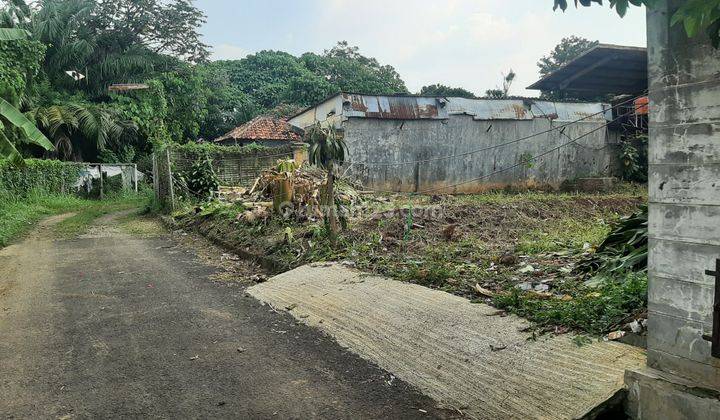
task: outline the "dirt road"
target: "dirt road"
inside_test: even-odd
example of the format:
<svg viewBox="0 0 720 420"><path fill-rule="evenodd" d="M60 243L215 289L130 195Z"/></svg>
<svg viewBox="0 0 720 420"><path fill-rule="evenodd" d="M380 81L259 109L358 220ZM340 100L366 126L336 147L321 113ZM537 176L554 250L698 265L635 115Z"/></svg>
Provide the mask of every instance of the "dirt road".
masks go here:
<svg viewBox="0 0 720 420"><path fill-rule="evenodd" d="M217 283L212 280L218 269L203 262L192 250L169 236L141 237L106 228L94 230L102 233L69 240L53 240L50 225L60 219L51 220L25 240L0 251L0 418L105 418L109 417L216 418L391 418L446 417L447 413L434 409L434 403L391 375L340 348L336 342L249 297L238 282ZM114 218L104 218L103 223L113 226Z"/></svg>

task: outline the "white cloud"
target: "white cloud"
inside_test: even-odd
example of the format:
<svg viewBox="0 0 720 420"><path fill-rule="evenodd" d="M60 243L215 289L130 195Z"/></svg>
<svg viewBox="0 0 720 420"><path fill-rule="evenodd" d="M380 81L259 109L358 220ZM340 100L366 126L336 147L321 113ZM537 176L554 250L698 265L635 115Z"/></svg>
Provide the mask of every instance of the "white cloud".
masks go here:
<svg viewBox="0 0 720 420"><path fill-rule="evenodd" d="M243 48L236 45L230 44L221 44L213 46L211 60L226 60L241 59L248 55L250 52Z"/></svg>

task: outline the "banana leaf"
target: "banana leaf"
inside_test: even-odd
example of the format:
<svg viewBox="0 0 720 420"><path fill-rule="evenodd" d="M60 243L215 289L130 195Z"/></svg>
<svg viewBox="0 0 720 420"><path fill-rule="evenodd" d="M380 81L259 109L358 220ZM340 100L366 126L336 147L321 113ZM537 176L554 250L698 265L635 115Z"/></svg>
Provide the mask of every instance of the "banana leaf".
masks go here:
<svg viewBox="0 0 720 420"><path fill-rule="evenodd" d="M0 28L0 41L13 41L20 40L28 38L29 34L26 30L17 28Z"/></svg>
<svg viewBox="0 0 720 420"><path fill-rule="evenodd" d="M54 146L36 126L20 111L7 101L1 98L0 99L0 116L3 117L11 123L21 129L26 138L23 140L27 143L39 146L49 151L55 150Z"/></svg>

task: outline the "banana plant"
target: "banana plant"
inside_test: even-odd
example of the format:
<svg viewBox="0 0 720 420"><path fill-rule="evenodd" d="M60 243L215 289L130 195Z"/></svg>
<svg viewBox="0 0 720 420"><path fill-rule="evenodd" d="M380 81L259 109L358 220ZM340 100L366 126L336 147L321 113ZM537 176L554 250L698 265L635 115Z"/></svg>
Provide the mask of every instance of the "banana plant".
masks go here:
<svg viewBox="0 0 720 420"><path fill-rule="evenodd" d="M24 134L23 141L29 144L33 144L41 147L49 151L54 151L54 146L24 114L3 98L0 98L0 157L9 159L16 164L21 165L23 161L22 157L15 146L5 134L5 126L4 121L8 122L13 126L17 127Z"/></svg>
<svg viewBox="0 0 720 420"><path fill-rule="evenodd" d="M27 143L39 146L49 151L54 151L54 146L31 121L24 116L22 112L6 100L0 97L0 158L4 158L8 159L17 165L22 165L24 161L21 155L6 134L5 127L5 122L16 127L22 132L24 136L22 140ZM16 28L0 28L0 42L9 42L28 38L28 32L22 29Z"/></svg>
<svg viewBox="0 0 720 420"><path fill-rule="evenodd" d="M0 28L0 41L13 41L20 40L28 38L28 33L26 30L18 28Z"/></svg>

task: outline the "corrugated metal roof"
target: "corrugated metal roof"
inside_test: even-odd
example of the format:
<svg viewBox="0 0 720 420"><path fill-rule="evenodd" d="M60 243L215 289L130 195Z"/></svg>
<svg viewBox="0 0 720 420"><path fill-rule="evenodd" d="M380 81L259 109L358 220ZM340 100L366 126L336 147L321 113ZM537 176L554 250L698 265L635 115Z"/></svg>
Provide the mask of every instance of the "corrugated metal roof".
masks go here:
<svg viewBox="0 0 720 420"><path fill-rule="evenodd" d="M528 87L528 89L543 90L557 90L570 93L575 97L596 97L603 94L633 94L645 91L648 85L647 72L647 48L603 44L599 44Z"/></svg>
<svg viewBox="0 0 720 420"><path fill-rule="evenodd" d="M585 119L589 121L607 121L607 116L602 112L609 107L599 103L574 103L539 101L528 99L509 99L505 100L483 99L448 98L448 113L452 115L462 114L471 115L477 120L531 120L535 118L551 118L558 121L575 121L581 119Z"/></svg>
<svg viewBox="0 0 720 420"><path fill-rule="evenodd" d="M351 94L343 93L343 114L348 117L391 119L446 119L448 116L445 107L445 102L444 98L428 97L405 96L366 95L360 94Z"/></svg>
<svg viewBox="0 0 720 420"><path fill-rule="evenodd" d="M531 104L531 112L535 118L546 118L555 114L558 118L552 118L561 121L569 122L582 119L586 121L612 121L612 113L610 105L599 103L573 103L540 101L533 101Z"/></svg>
<svg viewBox="0 0 720 420"><path fill-rule="evenodd" d="M513 120L530 120L533 118L529 108L526 107L523 100L497 100L477 99L457 98L453 97L448 99L448 110L449 114L465 114L470 115L479 120L498 120L502 119Z"/></svg>
<svg viewBox="0 0 720 420"><path fill-rule="evenodd" d="M600 103L564 102L555 102L539 100L532 98L510 99L472 99L456 97L440 97L397 95L371 95L351 93L342 93L342 118L372 118L405 120L428 119L446 119L451 115L470 115L477 120L531 120L535 118L550 118L557 121L570 122L582 119L589 121L608 121L612 119L609 105ZM320 106L323 102L314 107L310 107L304 112Z"/></svg>

